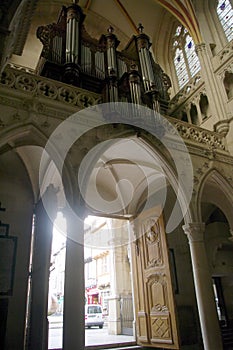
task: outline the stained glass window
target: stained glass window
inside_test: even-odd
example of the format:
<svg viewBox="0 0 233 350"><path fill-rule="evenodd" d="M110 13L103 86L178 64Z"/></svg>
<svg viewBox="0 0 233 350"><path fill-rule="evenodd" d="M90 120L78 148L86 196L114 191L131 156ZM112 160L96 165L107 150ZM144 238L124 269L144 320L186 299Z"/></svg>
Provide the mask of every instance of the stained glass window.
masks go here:
<svg viewBox="0 0 233 350"><path fill-rule="evenodd" d="M182 25L179 25L176 29L175 36L179 36L182 30Z"/></svg>
<svg viewBox="0 0 233 350"><path fill-rule="evenodd" d="M173 51L173 60L178 81L179 87L182 88L200 69L200 65L198 57L195 51L195 45L192 38L189 34L186 28L180 25L176 28L172 43Z"/></svg>
<svg viewBox="0 0 233 350"><path fill-rule="evenodd" d="M185 85L188 80L189 79L185 62L183 52L180 48L177 48L175 54L174 59L174 63L178 80L179 86L181 87Z"/></svg>
<svg viewBox="0 0 233 350"><path fill-rule="evenodd" d="M217 13L222 26L228 41L231 41L233 38L233 11L232 6L229 0L219 0L218 2L217 9Z"/></svg>
<svg viewBox="0 0 233 350"><path fill-rule="evenodd" d="M190 35L188 34L186 37L185 47L185 51L187 59L190 72L192 78L200 69L200 65L198 57L195 51L195 46L193 41Z"/></svg>

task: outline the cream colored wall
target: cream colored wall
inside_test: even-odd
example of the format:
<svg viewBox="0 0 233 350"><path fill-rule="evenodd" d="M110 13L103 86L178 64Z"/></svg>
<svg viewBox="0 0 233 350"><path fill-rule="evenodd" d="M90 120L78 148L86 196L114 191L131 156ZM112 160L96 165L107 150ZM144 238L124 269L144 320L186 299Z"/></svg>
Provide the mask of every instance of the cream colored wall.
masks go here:
<svg viewBox="0 0 233 350"><path fill-rule="evenodd" d="M14 350L23 349L23 345L25 328L25 320L28 280L30 247L32 224L33 204L34 204L31 186L26 170L21 162L15 152L11 151L4 154L0 155L0 197L2 206L6 208L6 212L1 212L0 219L3 223L8 223L10 226L9 236L17 237L17 247L13 295L9 297L9 304L7 324L6 343L6 349Z"/></svg>

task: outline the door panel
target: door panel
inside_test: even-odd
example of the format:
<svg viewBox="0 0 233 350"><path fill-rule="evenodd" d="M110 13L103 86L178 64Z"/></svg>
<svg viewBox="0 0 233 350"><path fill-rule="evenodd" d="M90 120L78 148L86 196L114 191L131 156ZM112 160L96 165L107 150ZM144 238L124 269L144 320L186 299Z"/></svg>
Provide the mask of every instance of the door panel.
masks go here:
<svg viewBox="0 0 233 350"><path fill-rule="evenodd" d="M178 335L173 294L169 263L168 252L164 227L163 220L160 209L156 207L140 214L134 222L134 230L135 240L132 244L132 261L136 322L137 342L142 345L157 348L179 349Z"/></svg>

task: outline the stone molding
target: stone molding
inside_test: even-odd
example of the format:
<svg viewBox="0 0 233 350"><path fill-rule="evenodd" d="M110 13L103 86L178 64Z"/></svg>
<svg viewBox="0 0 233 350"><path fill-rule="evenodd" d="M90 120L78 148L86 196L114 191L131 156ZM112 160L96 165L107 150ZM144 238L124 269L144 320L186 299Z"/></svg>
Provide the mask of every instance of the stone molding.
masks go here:
<svg viewBox="0 0 233 350"><path fill-rule="evenodd" d="M18 34L17 39L14 46L14 50L13 53L17 55L21 55L22 54L25 43L29 30L31 22L31 20L35 11L38 1L39 0L25 0L24 3L20 21L18 18L19 23Z"/></svg>
<svg viewBox="0 0 233 350"><path fill-rule="evenodd" d="M6 19L5 23L5 27L1 30L1 41L0 64L0 71L2 71L6 65L8 60L12 54L22 54L23 49L26 39L31 21L32 16L35 10L38 0L22 0L19 4L13 16L10 20L10 24ZM8 1L4 1L0 6L0 18L2 18L4 23L4 19L8 17L8 12L10 11L12 4ZM4 29L6 35L3 35L3 29Z"/></svg>

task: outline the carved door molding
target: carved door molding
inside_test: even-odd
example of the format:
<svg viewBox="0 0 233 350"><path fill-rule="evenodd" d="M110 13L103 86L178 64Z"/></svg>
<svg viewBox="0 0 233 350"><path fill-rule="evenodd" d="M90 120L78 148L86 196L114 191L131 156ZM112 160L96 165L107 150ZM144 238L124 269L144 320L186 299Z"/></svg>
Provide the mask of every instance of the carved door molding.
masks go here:
<svg viewBox="0 0 233 350"><path fill-rule="evenodd" d="M178 333L172 285L169 263L168 251L163 221L160 208L156 207L140 214L134 222L134 230L135 240L132 244L132 263L136 322L136 331L138 344L149 347L158 348L179 349Z"/></svg>

